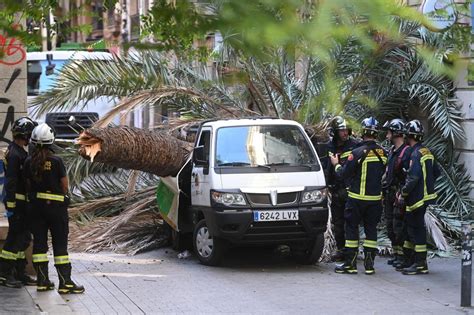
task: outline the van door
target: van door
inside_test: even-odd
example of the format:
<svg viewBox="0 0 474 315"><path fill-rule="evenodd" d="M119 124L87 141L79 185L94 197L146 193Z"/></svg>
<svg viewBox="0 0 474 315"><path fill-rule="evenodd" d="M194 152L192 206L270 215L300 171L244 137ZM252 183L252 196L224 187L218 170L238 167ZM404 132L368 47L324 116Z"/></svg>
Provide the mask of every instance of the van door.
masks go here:
<svg viewBox="0 0 474 315"><path fill-rule="evenodd" d="M199 137L198 146L202 146L204 149L204 160L207 161L207 165L205 166L193 164L193 167L191 179L191 198L193 206L210 206L210 185L211 187L210 178L210 169L211 157L210 159L212 133L210 127L205 127L201 129L201 133Z"/></svg>

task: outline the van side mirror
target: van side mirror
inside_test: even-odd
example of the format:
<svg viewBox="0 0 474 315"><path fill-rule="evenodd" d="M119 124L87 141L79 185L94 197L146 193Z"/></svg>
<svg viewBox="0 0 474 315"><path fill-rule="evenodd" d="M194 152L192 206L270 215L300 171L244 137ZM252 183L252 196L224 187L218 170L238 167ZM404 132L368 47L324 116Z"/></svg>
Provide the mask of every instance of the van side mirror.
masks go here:
<svg viewBox="0 0 474 315"><path fill-rule="evenodd" d="M205 156L204 150L204 146L198 146L194 148L193 153L193 162L198 166L208 166L209 162L208 159L209 158Z"/></svg>

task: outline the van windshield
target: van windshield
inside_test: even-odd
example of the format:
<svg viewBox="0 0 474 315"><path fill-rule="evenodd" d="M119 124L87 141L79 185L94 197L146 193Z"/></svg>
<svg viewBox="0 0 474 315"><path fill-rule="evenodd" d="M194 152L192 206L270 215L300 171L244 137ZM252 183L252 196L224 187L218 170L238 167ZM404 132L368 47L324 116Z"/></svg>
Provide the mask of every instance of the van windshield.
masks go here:
<svg viewBox="0 0 474 315"><path fill-rule="evenodd" d="M223 127L217 130L216 151L216 167L230 166L239 167L262 167L285 166L307 166L318 165L317 159L303 133L297 126L289 125L257 125L251 126Z"/></svg>

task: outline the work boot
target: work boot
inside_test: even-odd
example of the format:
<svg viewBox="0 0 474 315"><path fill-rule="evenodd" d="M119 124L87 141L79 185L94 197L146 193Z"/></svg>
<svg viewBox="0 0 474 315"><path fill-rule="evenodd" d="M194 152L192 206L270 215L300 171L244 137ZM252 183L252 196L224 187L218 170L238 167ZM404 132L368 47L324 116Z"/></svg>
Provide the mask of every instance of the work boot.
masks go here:
<svg viewBox="0 0 474 315"><path fill-rule="evenodd" d="M37 275L37 284L36 282L38 292L42 292L50 290L54 290L54 283L49 280L48 269L48 262L42 262L38 263L34 263L34 265Z"/></svg>
<svg viewBox="0 0 474 315"><path fill-rule="evenodd" d="M429 274L426 257L427 252L417 252L415 255L415 261L410 267L402 269L402 273L405 275Z"/></svg>
<svg viewBox="0 0 474 315"><path fill-rule="evenodd" d="M404 258L402 262L395 265L394 266L396 270L401 272L404 268L408 268L409 267L414 263L415 259L415 252L413 249L405 248L404 246L403 250L404 254Z"/></svg>
<svg viewBox="0 0 474 315"><path fill-rule="evenodd" d="M394 265L395 262L395 265L398 261L398 258L396 254L393 257L387 260L387 264L390 265Z"/></svg>
<svg viewBox="0 0 474 315"><path fill-rule="evenodd" d="M343 262L345 261L345 257L343 249L337 249L335 253L331 256L331 261L334 262Z"/></svg>
<svg viewBox="0 0 474 315"><path fill-rule="evenodd" d="M400 266L402 263L403 265L404 259L405 261L405 256L402 254L396 254L395 260L392 264L393 267L396 268Z"/></svg>
<svg viewBox="0 0 474 315"><path fill-rule="evenodd" d="M66 264L56 265L57 273L58 271L59 283L59 287L58 292L61 294L67 294L72 293L79 294L84 292L85 290L83 286L75 284L71 279L71 270L72 268L70 263Z"/></svg>
<svg viewBox="0 0 474 315"><path fill-rule="evenodd" d="M23 284L19 281L15 279L15 265L14 267L15 261L13 260L3 260L1 263L2 266L0 274L0 284L11 288L21 288Z"/></svg>
<svg viewBox="0 0 474 315"><path fill-rule="evenodd" d="M370 275L375 273L374 265L375 255L376 255L375 251L370 251L364 250L364 260L365 274L366 274Z"/></svg>
<svg viewBox="0 0 474 315"><path fill-rule="evenodd" d="M18 259L17 258L15 267L16 271L16 275L15 276L18 281L21 281L23 285L33 286L37 284L36 280L26 274L25 270L27 263L26 259Z"/></svg>
<svg viewBox="0 0 474 315"><path fill-rule="evenodd" d="M356 250L354 251L349 251L345 253L345 260L344 264L336 266L335 271L337 273L344 274L342 273L351 274L357 274L357 252Z"/></svg>

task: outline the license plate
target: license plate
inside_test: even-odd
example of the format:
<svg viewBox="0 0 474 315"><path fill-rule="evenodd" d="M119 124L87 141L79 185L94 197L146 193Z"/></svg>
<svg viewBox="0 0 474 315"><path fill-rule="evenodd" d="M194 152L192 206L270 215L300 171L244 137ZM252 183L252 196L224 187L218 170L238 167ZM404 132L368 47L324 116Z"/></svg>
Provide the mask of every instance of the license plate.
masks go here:
<svg viewBox="0 0 474 315"><path fill-rule="evenodd" d="M255 211L253 212L254 216L254 222L271 221L297 221L299 218L299 214L298 210L277 210L273 211Z"/></svg>

